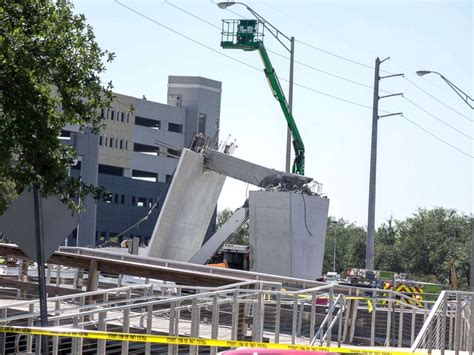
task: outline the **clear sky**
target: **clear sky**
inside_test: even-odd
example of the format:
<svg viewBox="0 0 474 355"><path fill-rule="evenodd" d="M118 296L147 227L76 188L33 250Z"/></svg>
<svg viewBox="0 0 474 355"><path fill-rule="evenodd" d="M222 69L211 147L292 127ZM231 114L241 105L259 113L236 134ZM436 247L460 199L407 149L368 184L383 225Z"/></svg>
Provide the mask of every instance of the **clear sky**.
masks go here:
<svg viewBox="0 0 474 355"><path fill-rule="evenodd" d="M372 68L376 57L391 58L382 64L383 74L402 73L406 76L381 80L382 94L403 92L405 96L381 99L379 109L385 112L403 112L404 117L396 116L379 119L376 226L390 217L403 218L412 214L419 207L429 208L439 206L471 213L473 206L473 112L437 75L418 77L415 72L421 69L434 70L442 73L470 95L474 96L473 73L473 1L270 1L249 1L247 4L286 34L296 38L295 60L294 116L306 146L306 175L324 184L323 191L330 200L330 214L366 226L367 219L371 125L374 72ZM120 1L150 18L153 22L110 0L75 1L76 10L84 14L94 29L99 44L118 55L103 78L113 81L116 92L166 103L167 75L187 75L208 77L223 82L220 137L224 139L230 134L239 144L234 156L284 171L286 138L286 124L278 104L271 93L263 73L215 52L220 52L257 68L263 68L258 53L219 49L221 19L252 17L242 5L235 5L228 10L221 10L215 4L216 0ZM220 208L236 208L242 205L251 186L228 179L218 204ZM288 79L290 61L270 52L278 76ZM285 48L267 35L264 41L268 49L286 56Z"/></svg>

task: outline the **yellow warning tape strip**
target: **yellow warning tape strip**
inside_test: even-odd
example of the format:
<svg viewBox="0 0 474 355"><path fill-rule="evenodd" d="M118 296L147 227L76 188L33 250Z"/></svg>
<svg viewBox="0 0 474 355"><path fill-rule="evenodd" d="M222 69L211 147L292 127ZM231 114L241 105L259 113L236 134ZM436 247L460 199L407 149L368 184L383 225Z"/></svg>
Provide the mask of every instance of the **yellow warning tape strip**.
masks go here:
<svg viewBox="0 0 474 355"><path fill-rule="evenodd" d="M241 347L246 348L274 349L281 350L320 351L338 353L352 353L363 354L386 355L403 355L410 354L410 351L395 351L386 349L330 347L320 346L298 345L256 342L224 340L170 336L166 336L147 334L139 334L99 331L90 331L60 328L48 327L43 328L35 327L0 326L0 332L21 334L53 336L119 341L140 342L177 345L222 347L235 348ZM428 353L417 352L416 355L425 355Z"/></svg>

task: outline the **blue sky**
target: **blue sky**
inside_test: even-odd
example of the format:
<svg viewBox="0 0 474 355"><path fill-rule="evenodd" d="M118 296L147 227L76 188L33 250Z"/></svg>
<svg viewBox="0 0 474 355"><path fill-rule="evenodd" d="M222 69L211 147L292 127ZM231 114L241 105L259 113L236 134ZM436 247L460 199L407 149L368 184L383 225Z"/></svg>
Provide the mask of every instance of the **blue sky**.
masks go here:
<svg viewBox="0 0 474 355"><path fill-rule="evenodd" d="M419 207L429 208L439 206L471 213L473 206L473 112L438 76L417 77L415 71L422 69L439 71L473 97L473 2L464 1L246 1L245 2L286 34L296 37L295 59L299 62L295 67L294 116L306 146L306 174L324 184L324 192L330 200L330 214L366 226L367 216L373 73L372 68L376 56L392 58L382 64L382 69L391 73L405 73L405 78L382 79L380 87L388 92L403 92L405 96L381 99L380 111L403 112L404 116L381 118L379 124L376 221L377 226L390 217L403 218L412 214ZM126 5L162 24L208 47L197 44L109 0L97 1L75 1L76 10L85 14L101 46L116 53L116 60L108 66L104 81L113 80L116 92L166 103L167 75L196 75L222 81L221 139L231 134L238 142L237 157L280 170L284 169L286 137L285 120L268 86L264 74L212 51L216 50L258 68L263 68L258 53L219 49L220 33L221 19L252 17L242 5L230 7L235 13L217 8L215 0L121 1ZM228 179L219 202L219 208L236 208L244 203L248 185ZM269 53L280 78L288 78L289 60ZM284 47L267 35L265 42L267 49L286 55Z"/></svg>

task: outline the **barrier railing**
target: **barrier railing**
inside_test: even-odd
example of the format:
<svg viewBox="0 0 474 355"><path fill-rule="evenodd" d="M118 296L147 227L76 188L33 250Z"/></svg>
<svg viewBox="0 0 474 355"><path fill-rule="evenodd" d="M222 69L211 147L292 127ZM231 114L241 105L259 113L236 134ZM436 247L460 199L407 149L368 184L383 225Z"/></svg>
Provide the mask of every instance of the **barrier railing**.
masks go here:
<svg viewBox="0 0 474 355"><path fill-rule="evenodd" d="M443 354L448 350L453 350L456 354L460 351L472 351L473 340L473 336L471 332L472 320L472 302L474 293L470 292L452 291L442 291L431 311L427 319L411 347L412 352L421 349L427 349L429 353L433 350L438 350Z"/></svg>

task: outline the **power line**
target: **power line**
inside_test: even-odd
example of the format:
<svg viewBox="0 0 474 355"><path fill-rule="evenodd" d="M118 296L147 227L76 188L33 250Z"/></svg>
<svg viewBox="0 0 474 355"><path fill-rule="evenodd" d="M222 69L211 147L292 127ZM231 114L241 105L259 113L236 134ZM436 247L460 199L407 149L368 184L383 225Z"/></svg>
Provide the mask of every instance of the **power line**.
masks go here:
<svg viewBox="0 0 474 355"><path fill-rule="evenodd" d="M415 122L404 115L400 115L402 117L416 127L437 140L462 154L472 159L474 158L474 156L453 145L445 140L427 130Z"/></svg>
<svg viewBox="0 0 474 355"><path fill-rule="evenodd" d="M353 59L335 53L309 43L299 40L294 40L297 42L312 49L340 59L350 63L354 64L370 69L374 69L373 66L369 65ZM460 112L436 97L409 79L404 77L406 81L422 92L429 96L436 101L449 109L462 117L472 123L474 120L466 115ZM366 86L365 84L359 83L346 78L339 77L341 79L362 86ZM326 72L317 68L311 68L314 70L319 71L331 76L338 77L338 76L334 74ZM282 14L287 15L286 13L267 4L265 4L266 6L274 9ZM241 17L243 17L242 15L232 10L227 8L227 10ZM387 74L393 74L395 73L385 70L380 69L380 71ZM295 61L299 64L308 67L312 67L303 63ZM387 93L391 93L390 92L383 90L379 90ZM274 54L282 56L280 54L273 52ZM216 4L213 0L209 0L213 3Z"/></svg>
<svg viewBox="0 0 474 355"><path fill-rule="evenodd" d="M367 84L344 77L316 67L306 63L296 60L295 61L297 64L312 70L347 82L363 87L367 88L372 89L372 86ZM205 19L193 13L174 4L168 0L164 0L165 3L190 16L214 28L221 30L220 27ZM290 61L290 59L288 56L272 50L267 48L267 51L275 55ZM384 90L379 90L386 93L391 93L391 92Z"/></svg>
<svg viewBox="0 0 474 355"><path fill-rule="evenodd" d="M473 140L473 137L468 134L467 134L438 117L420 105L413 101L407 97L404 97L405 100L414 106L421 110L427 114L431 117L440 122L451 129L464 136L472 140Z"/></svg>
<svg viewBox="0 0 474 355"><path fill-rule="evenodd" d="M347 82L363 87L371 89L373 89L374 88L370 85L357 81L338 75L313 66L309 64L296 60L295 59L295 63L307 68L327 75ZM268 52L270 52L276 55L285 59L290 60L290 58L289 57L282 54L269 49L268 48ZM391 94L393 92L390 92L385 90L381 90L379 91Z"/></svg>
<svg viewBox="0 0 474 355"><path fill-rule="evenodd" d="M225 54L207 45L192 38L173 29L163 24L144 14L122 3L118 0L115 0L116 3L142 17L169 31L196 44L214 52L227 58L246 66L258 71L262 70L245 62Z"/></svg>
<svg viewBox="0 0 474 355"><path fill-rule="evenodd" d="M201 42L194 39L171 28L144 14L122 3L118 0L115 0L115 2L123 7L136 14L165 29L200 46L220 55L239 63L262 73L262 70L252 65L221 52ZM334 95L326 93L310 87L306 86L302 84L294 83L294 85L312 92L317 93L324 96L332 98L339 101L351 104L368 109L372 109L371 107L366 105L362 104ZM288 79L278 78L283 81L288 82Z"/></svg>
<svg viewBox="0 0 474 355"><path fill-rule="evenodd" d="M337 54L326 50L316 46L300 40L294 40L297 42L303 45L313 49L332 56L351 63L367 68L373 70L374 68L373 66L365 64L355 60Z"/></svg>
<svg viewBox="0 0 474 355"><path fill-rule="evenodd" d="M465 115L447 104L442 101L424 89L420 86L415 83L411 80L405 77L405 80L413 86L426 94L439 103L443 105L452 111L464 118L472 123L474 120Z"/></svg>

